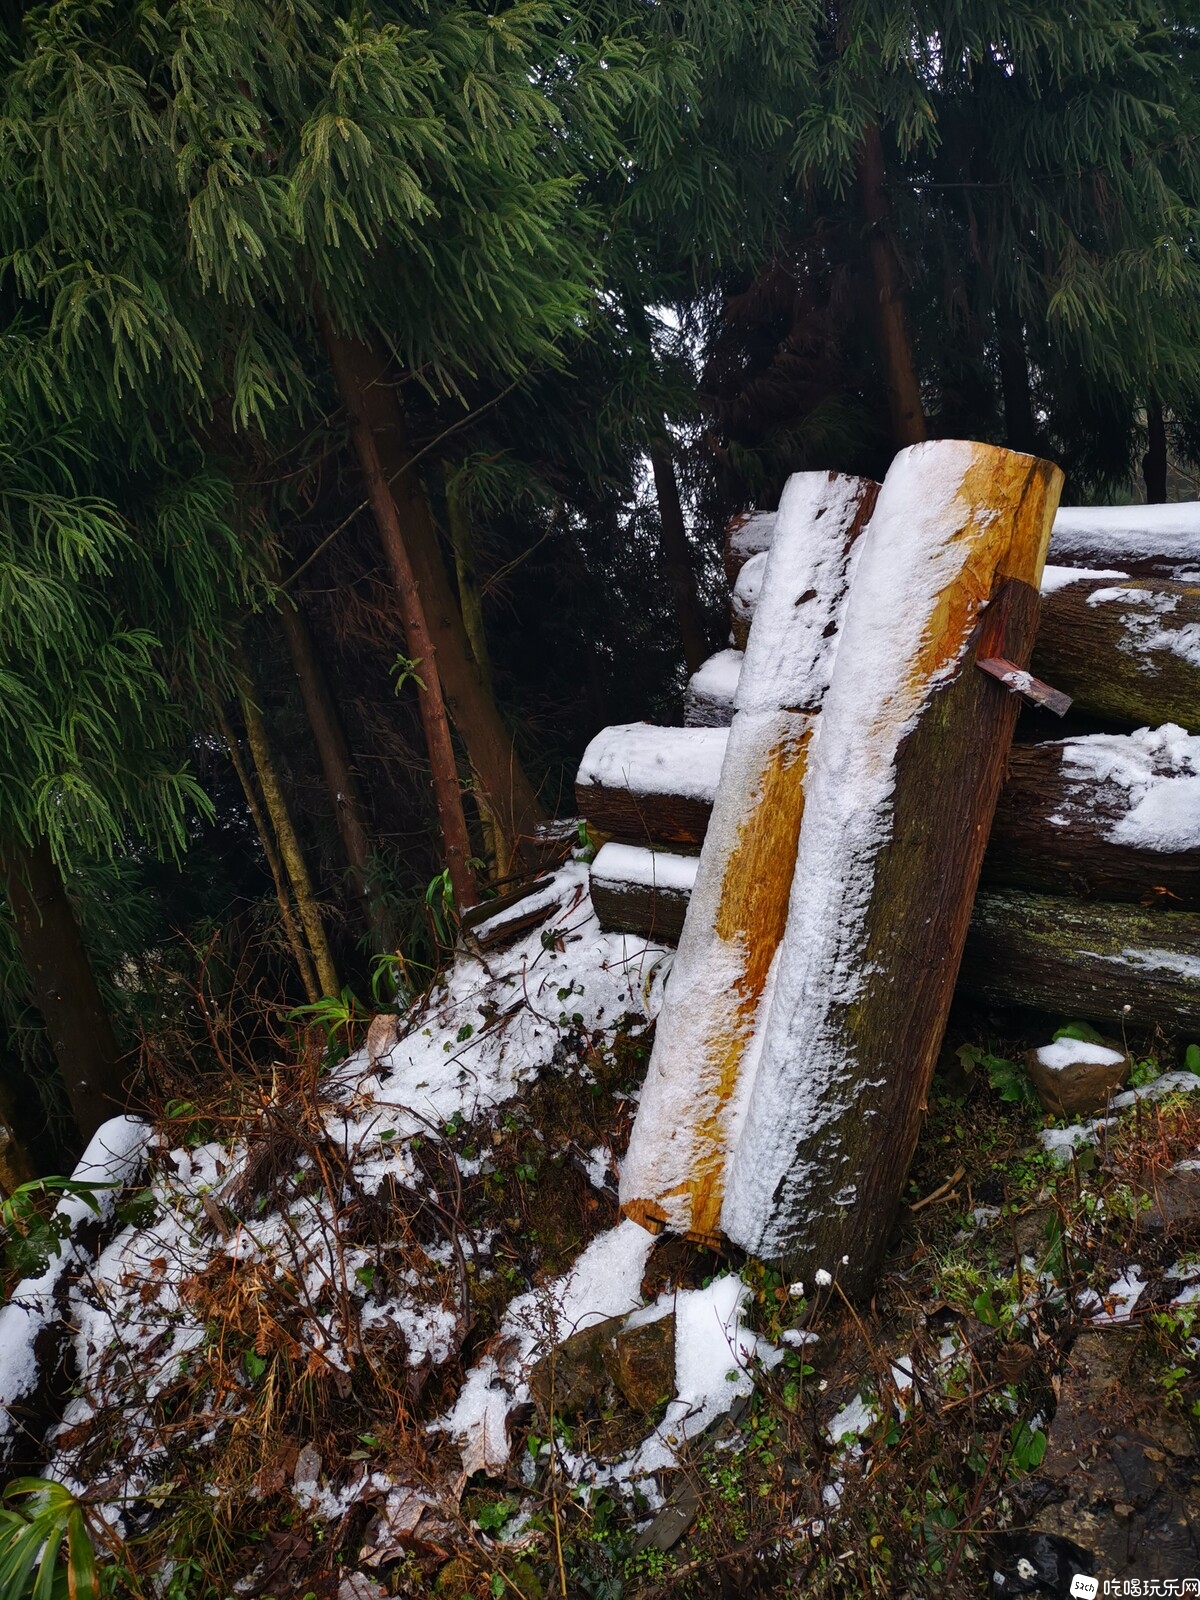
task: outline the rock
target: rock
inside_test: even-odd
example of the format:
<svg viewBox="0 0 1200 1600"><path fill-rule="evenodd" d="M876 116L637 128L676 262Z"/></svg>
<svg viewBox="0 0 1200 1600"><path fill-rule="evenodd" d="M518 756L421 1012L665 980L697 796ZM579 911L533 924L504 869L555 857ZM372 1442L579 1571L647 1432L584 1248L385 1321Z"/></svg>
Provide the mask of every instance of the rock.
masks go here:
<svg viewBox="0 0 1200 1600"><path fill-rule="evenodd" d="M1097 1571L1115 1581L1200 1577L1200 1546L1192 1529L1200 1527L1196 1439L1184 1416L1170 1406L1157 1379L1162 1359L1151 1338L1138 1328L1089 1329L1077 1340L1062 1379L1062 1389L1039 1476L1057 1503L1044 1505L1038 1519L1045 1530L1084 1543L1095 1555Z"/></svg>
<svg viewBox="0 0 1200 1600"><path fill-rule="evenodd" d="M605 1344L603 1355L605 1368L612 1382L632 1409L643 1414L649 1414L659 1405L669 1399L674 1390L675 1364L675 1320L673 1313L632 1328L625 1328Z"/></svg>
<svg viewBox="0 0 1200 1600"><path fill-rule="evenodd" d="M1045 1109L1054 1116L1073 1117L1093 1114L1104 1109L1111 1097L1123 1084L1131 1066L1129 1055L1115 1044L1064 1038L1027 1052L1025 1058L1030 1077Z"/></svg>
<svg viewBox="0 0 1200 1600"><path fill-rule="evenodd" d="M1168 1169L1154 1174L1145 1184L1145 1192L1153 1198L1149 1209L1140 1213L1137 1220L1138 1230L1153 1233L1168 1233L1200 1223L1200 1171L1189 1166Z"/></svg>
<svg viewBox="0 0 1200 1600"><path fill-rule="evenodd" d="M699 1499L695 1489L685 1484L673 1494L669 1502L635 1541L632 1552L635 1556L648 1549L665 1553L678 1543L694 1521L699 1508Z"/></svg>
<svg viewBox="0 0 1200 1600"><path fill-rule="evenodd" d="M602 1408L611 1389L636 1413L647 1415L674 1392L675 1324L673 1313L628 1327L626 1318L611 1318L570 1336L537 1362L530 1375L531 1393L544 1422L552 1412L567 1419L583 1415L593 1401Z"/></svg>

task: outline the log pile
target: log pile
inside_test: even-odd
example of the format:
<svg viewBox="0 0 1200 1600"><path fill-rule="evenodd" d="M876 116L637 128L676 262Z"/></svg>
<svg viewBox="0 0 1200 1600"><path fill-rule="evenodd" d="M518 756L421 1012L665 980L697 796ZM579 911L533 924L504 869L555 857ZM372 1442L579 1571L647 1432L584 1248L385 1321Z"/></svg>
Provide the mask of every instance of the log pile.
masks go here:
<svg viewBox="0 0 1200 1600"><path fill-rule="evenodd" d="M1095 509L1062 507L1054 522L1032 671L1070 696L1090 732L1057 738L1052 718L1039 712L1017 731L984 860L982 880L959 980L960 992L1002 1007L1034 1007L1054 1016L1200 1029L1200 505ZM731 584L731 644L695 673L686 695L684 729L638 729L641 744L663 740L663 767L691 774L685 793L630 773L628 789L581 780L597 763L590 748L576 793L579 809L596 832L635 849L600 853L596 883L604 926L670 943L678 939L689 894L687 857L698 856L712 807L743 659L775 527L774 512L734 519L726 538L725 565ZM608 772L620 771L622 730L608 729L596 741ZM654 864L663 849L683 855L684 865Z"/></svg>

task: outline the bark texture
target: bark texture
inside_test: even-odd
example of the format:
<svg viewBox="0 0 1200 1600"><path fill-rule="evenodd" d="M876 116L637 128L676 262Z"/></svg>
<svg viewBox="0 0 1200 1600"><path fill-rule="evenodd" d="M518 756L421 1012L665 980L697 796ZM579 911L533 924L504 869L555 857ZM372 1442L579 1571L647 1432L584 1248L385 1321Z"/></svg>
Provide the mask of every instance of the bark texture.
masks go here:
<svg viewBox="0 0 1200 1600"><path fill-rule="evenodd" d="M687 892L602 878L593 874L590 885L591 900L602 930L626 933L664 944L677 944L681 936L690 896Z"/></svg>
<svg viewBox="0 0 1200 1600"><path fill-rule="evenodd" d="M987 890L978 895L960 974L961 993L1008 1008L1021 1007L1118 1026L1122 1021L1137 1026L1161 1026L1194 1035L1200 1027L1200 913L1154 911L1122 903L1086 902L1009 890Z"/></svg>
<svg viewBox="0 0 1200 1600"><path fill-rule="evenodd" d="M103 1122L125 1109L126 1092L119 1048L62 879L48 842L41 838L32 848L9 847L0 860L5 895L13 920L17 941L59 1068L75 1122L86 1141Z"/></svg>
<svg viewBox="0 0 1200 1600"><path fill-rule="evenodd" d="M417 678L422 725L430 762L434 795L452 887L460 911L475 903L477 897L470 847L435 642L427 620L416 571L401 526L396 499L387 481L364 397L368 378L365 347L337 336L327 320L322 319L322 333L341 400L348 417L362 475L398 597L404 628L407 654Z"/></svg>
<svg viewBox="0 0 1200 1600"><path fill-rule="evenodd" d="M663 844L689 851L698 850L706 834L712 810L712 801L691 796L633 792L629 790L576 782L575 791L576 804L579 814L585 817L594 831L633 844Z"/></svg>
<svg viewBox="0 0 1200 1600"><path fill-rule="evenodd" d="M1200 732L1200 585L1147 578L1087 579L1069 584L1045 597L1042 625L1032 663L1035 674L1072 697L1075 710L1137 726L1155 726L1174 721L1191 732Z"/></svg>

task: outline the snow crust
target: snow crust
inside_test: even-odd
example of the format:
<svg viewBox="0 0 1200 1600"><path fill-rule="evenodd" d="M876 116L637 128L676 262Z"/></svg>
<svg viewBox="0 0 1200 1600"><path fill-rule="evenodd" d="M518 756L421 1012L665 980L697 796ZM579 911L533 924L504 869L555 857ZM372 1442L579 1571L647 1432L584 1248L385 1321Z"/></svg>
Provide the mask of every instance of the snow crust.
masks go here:
<svg viewBox="0 0 1200 1600"><path fill-rule="evenodd" d="M629 790L636 794L677 795L708 802L716 790L727 740L723 727L661 727L641 722L608 726L589 743L578 771L577 784Z"/></svg>
<svg viewBox="0 0 1200 1600"><path fill-rule="evenodd" d="M1168 723L1156 729L1143 728L1129 734L1097 734L1060 741L1065 774L1079 783L1079 790L1050 821L1068 828L1078 819L1093 815L1100 789L1106 789L1120 813L1107 829L1106 837L1113 843L1154 852L1177 852L1200 849L1200 735L1189 734L1179 725Z"/></svg>
<svg viewBox="0 0 1200 1600"><path fill-rule="evenodd" d="M911 670L935 632L945 595L953 586L974 590L972 528L979 524L960 492L974 447L951 440L902 450L888 472L858 556L834 669L808 762L805 807L788 917L761 1058L730 1166L721 1222L729 1237L751 1252L775 1258L793 1243L790 1229L814 1183L833 1188L839 1205L851 1206L858 1199L854 1182L838 1183L846 1161L839 1130L843 1119L872 1114L865 1083L886 1081L900 1063L847 1061L838 1017L869 981L859 957L878 853L890 836L896 753L936 686L954 671L966 646L966 634L947 643L947 654L922 675Z"/></svg>
<svg viewBox="0 0 1200 1600"><path fill-rule="evenodd" d="M1124 1060L1121 1052L1090 1042L1068 1038L1062 1038L1038 1049L1036 1058L1040 1064L1053 1071L1061 1071L1075 1064L1091 1064L1114 1065Z"/></svg>
<svg viewBox="0 0 1200 1600"><path fill-rule="evenodd" d="M601 847L592 866L592 879L619 884L691 894L695 880L700 858L662 850L610 841Z"/></svg>
<svg viewBox="0 0 1200 1600"><path fill-rule="evenodd" d="M773 540L777 521L777 513L773 511L754 511L745 516L736 527L731 527L727 540L729 553L735 561L744 562L756 555L768 551Z"/></svg>
<svg viewBox="0 0 1200 1600"><path fill-rule="evenodd" d="M1119 648L1137 660L1144 671L1153 673L1159 670L1152 657L1159 652L1168 652L1195 666L1200 666L1200 623L1192 622L1174 626L1169 620L1178 607L1180 596L1161 589L1129 586L1099 588L1090 593L1087 600L1088 606L1115 605L1124 607L1121 618L1123 633Z"/></svg>
<svg viewBox="0 0 1200 1600"><path fill-rule="evenodd" d="M808 472L791 476L782 496L774 541L764 561L759 603L749 635L721 775L621 1181L621 1200L652 1199L674 1226L690 1225L691 1185L699 1171L719 1177L741 1121L758 1054L756 1035L771 981L759 996L747 975L749 953L745 931L720 915L767 774L781 749L797 760L831 677L854 552L847 547L864 488L860 480ZM731 1084L729 1062L741 1057Z"/></svg>
<svg viewBox="0 0 1200 1600"><path fill-rule="evenodd" d="M1113 579L1122 579L1128 577L1127 573L1113 569L1105 569L1101 570L1048 564L1044 569L1040 586L1041 595L1050 595L1073 583L1090 580Z"/></svg>

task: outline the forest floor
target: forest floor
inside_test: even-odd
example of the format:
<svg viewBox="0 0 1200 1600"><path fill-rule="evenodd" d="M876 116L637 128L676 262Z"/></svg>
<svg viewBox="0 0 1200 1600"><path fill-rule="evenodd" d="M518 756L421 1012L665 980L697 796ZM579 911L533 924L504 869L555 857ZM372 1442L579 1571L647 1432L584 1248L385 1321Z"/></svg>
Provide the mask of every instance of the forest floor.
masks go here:
<svg viewBox="0 0 1200 1600"><path fill-rule="evenodd" d="M629 1134L669 959L664 949L598 931L582 865L568 865L525 905L484 925L402 1030L385 1018L350 1055L316 1037L267 1077L178 1094L158 1107L139 1186L116 1200L88 1259L55 1281L15 1464L50 1473L85 1500L111 1593L183 1599L370 1600L383 1594L498 1597L759 1594L962 1596L1066 1592L1073 1567L1111 1577L1200 1575L1189 1526L1199 1503L1200 1107L1163 1043L1140 1054L1138 1099L1116 1119L1069 1134L1048 1130L1015 1060L1028 1039L983 1037L977 1023L951 1030L887 1265L869 1307L848 1304L833 1284L789 1285L757 1263L650 1236L618 1218L615 1173ZM57 1327L64 1364L54 1369L44 1340ZM14 1300L37 1301L37 1280L25 1279Z"/></svg>

